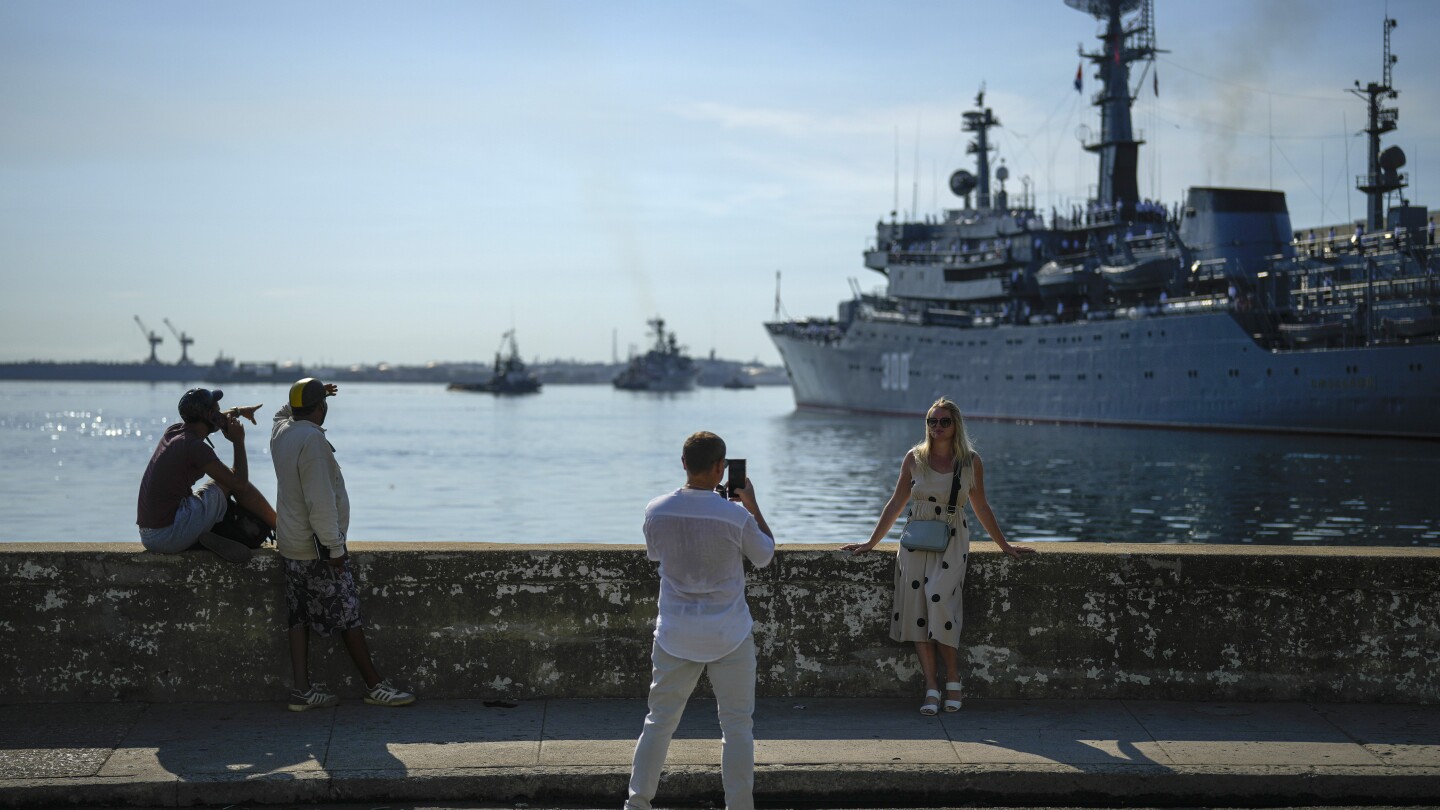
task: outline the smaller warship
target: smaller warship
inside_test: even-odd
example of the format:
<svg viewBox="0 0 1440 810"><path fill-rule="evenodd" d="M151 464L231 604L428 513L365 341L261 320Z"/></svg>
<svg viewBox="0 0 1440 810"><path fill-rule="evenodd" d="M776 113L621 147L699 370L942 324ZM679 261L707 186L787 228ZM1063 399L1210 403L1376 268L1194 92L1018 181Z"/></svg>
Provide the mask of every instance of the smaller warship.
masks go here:
<svg viewBox="0 0 1440 810"><path fill-rule="evenodd" d="M694 388L700 369L678 344L674 333L666 333L664 320L657 317L647 321L655 336L654 346L643 354L632 357L628 365L613 381L615 388L623 390L665 392L690 390Z"/></svg>
<svg viewBox="0 0 1440 810"><path fill-rule="evenodd" d="M541 381L529 371L521 359L515 339L515 330L511 329L502 335L500 347L496 352L492 376L484 382L453 382L448 385L448 390L452 390L489 393L500 395L513 395L538 393L542 385ZM508 341L509 354L501 354Z"/></svg>

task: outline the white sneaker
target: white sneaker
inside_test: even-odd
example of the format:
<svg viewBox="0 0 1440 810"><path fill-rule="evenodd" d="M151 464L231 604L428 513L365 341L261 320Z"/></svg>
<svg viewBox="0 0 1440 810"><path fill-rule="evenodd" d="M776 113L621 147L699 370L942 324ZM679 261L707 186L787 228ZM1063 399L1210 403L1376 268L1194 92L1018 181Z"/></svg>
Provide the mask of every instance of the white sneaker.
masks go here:
<svg viewBox="0 0 1440 810"><path fill-rule="evenodd" d="M413 703L416 698L414 694L397 689L386 680L382 680L368 691L364 699L365 703L375 705L398 707Z"/></svg>
<svg viewBox="0 0 1440 810"><path fill-rule="evenodd" d="M326 692L321 688L322 684L313 684L307 692L301 692L297 690L292 690L289 699L288 709L293 712L300 712L312 709L335 706L340 702L337 695Z"/></svg>

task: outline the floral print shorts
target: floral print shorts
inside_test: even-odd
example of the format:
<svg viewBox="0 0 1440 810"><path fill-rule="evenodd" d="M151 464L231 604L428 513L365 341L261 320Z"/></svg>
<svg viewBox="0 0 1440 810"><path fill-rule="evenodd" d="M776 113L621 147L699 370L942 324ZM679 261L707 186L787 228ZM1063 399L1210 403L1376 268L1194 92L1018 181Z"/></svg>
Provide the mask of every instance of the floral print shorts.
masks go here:
<svg viewBox="0 0 1440 810"><path fill-rule="evenodd" d="M333 635L344 631L362 627L358 590L349 557L342 558L343 568L337 571L328 560L284 560L287 587L288 627L292 628L303 625L320 635Z"/></svg>

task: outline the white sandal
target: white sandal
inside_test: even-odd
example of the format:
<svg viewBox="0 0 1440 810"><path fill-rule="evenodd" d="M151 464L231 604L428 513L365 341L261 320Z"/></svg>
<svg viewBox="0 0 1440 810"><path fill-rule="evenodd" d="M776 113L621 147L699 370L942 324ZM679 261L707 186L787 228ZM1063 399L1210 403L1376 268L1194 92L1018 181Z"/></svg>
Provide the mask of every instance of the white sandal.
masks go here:
<svg viewBox="0 0 1440 810"><path fill-rule="evenodd" d="M925 697L925 701L920 708L920 713L924 716L931 717L936 715L939 710L939 702L942 697L941 693L937 690L926 690ZM935 699L936 703L932 703L928 702L931 698Z"/></svg>
<svg viewBox="0 0 1440 810"><path fill-rule="evenodd" d="M955 700L947 699L944 702L944 710L947 712L956 712L960 710L962 706L962 701L958 699ZM962 684L958 682L947 682L944 689L948 692L960 692L962 689Z"/></svg>

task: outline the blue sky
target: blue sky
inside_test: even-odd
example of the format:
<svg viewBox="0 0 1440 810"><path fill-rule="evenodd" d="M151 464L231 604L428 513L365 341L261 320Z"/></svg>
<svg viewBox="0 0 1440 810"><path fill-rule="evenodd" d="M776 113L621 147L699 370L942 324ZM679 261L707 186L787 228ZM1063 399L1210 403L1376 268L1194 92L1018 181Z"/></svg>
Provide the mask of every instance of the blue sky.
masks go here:
<svg viewBox="0 0 1440 810"><path fill-rule="evenodd" d="M1057 0L677 2L7 2L0 4L0 359L139 359L148 351L132 315L161 330L164 317L195 337L194 356L335 363L486 359L513 324L526 357L606 360L646 341L646 318L662 314L693 353L777 362L761 323L772 315L777 270L790 315L831 315L853 276L869 289L883 280L860 263L877 219L895 207L897 138L899 208L927 214L958 204L942 184L954 168L971 168L958 122L984 81L1012 191L1029 176L1042 208L1082 199L1095 181L1094 158L1078 148L1077 126L1099 127L1086 95L1073 92L1077 44L1094 47L1095 22ZM1146 85L1134 114L1148 143L1141 151L1141 194L1175 202L1191 184L1284 189L1297 228L1362 217L1363 197L1349 190L1363 167L1363 105L1343 88L1380 77L1383 13L1400 19L1392 39L1401 128L1388 139L1410 155L1411 199L1440 207L1440 4L1425 0L1156 0L1159 98ZM172 338L159 354L179 357Z"/></svg>

